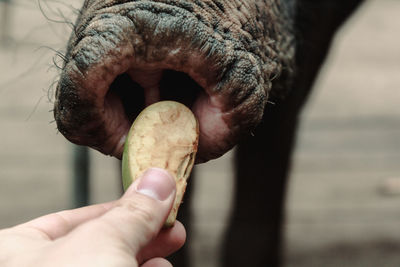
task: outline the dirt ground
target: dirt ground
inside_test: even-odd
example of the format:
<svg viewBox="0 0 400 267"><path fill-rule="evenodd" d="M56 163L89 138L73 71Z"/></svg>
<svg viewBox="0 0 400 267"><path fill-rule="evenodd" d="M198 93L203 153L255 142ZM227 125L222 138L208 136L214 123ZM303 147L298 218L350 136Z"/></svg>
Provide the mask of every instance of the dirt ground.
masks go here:
<svg viewBox="0 0 400 267"><path fill-rule="evenodd" d="M339 266L344 267L400 266L400 189L396 189L396 185L388 186L389 177L394 185L400 178L400 19L400 2L396 0L369 0L346 25L337 36L332 51L315 87L315 91L302 115L302 122L295 151L288 195L285 230L285 267ZM72 204L71 177L72 146L57 131L53 121L51 97L58 72L53 60L60 65L61 59L54 56L56 50L62 50L70 31L65 19L73 16L74 11L70 6L79 8L79 0L64 4L54 1L41 1L41 12L36 1L14 0L8 10L7 25L0 52L0 227L7 227L47 213L69 208ZM194 266L219 266L218 254L221 234L226 224L233 185L231 167L232 152L221 159L199 166L194 195L195 228L189 235ZM118 161L91 151L91 203L97 203L117 198L119 193ZM0 16L0 32L4 27L4 16ZM5 7L4 3L0 1L0 15Z"/></svg>

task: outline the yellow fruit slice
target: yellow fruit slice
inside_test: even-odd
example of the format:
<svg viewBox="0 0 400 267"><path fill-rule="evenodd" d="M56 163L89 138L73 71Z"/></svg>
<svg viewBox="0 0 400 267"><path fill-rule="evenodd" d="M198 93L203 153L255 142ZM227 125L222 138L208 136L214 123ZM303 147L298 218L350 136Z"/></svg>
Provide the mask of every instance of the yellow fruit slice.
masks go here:
<svg viewBox="0 0 400 267"><path fill-rule="evenodd" d="M165 226L169 227L173 225L176 219L178 209L183 197L186 187L188 178L193 167L198 146L199 130L198 122L192 112L185 105L172 101L162 101L149 106L141 112L133 124L126 140L122 161L122 176L124 189L126 190L130 184L143 174L148 168L155 167L166 169L175 179L176 183L176 196L173 207L166 221Z"/></svg>

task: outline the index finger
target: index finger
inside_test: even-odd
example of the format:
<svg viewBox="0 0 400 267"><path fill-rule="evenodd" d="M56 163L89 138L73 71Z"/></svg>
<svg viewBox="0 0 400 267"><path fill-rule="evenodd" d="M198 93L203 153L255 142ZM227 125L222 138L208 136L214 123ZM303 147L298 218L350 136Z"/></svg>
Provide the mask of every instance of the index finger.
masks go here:
<svg viewBox="0 0 400 267"><path fill-rule="evenodd" d="M45 235L45 238L49 240L53 240L63 236L67 234L76 227L81 224L90 220L97 218L105 213L112 207L114 202L110 202L106 203L93 205L76 209L62 211L46 215L35 219L23 224L16 226L19 227L32 228L41 232Z"/></svg>

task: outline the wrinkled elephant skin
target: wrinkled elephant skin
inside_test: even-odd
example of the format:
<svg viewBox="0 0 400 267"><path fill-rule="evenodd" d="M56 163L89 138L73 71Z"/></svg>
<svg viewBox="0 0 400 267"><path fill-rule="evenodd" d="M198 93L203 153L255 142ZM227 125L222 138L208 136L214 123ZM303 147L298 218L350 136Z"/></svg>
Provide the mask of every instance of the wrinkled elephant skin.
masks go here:
<svg viewBox="0 0 400 267"><path fill-rule="evenodd" d="M143 107L161 99L174 99L185 103L193 110L200 121L200 159L204 161L220 156L235 145L242 135L248 134L261 120L273 79L280 75L282 69L290 70L294 54L291 15L293 7L292 1L236 1L210 0L202 1L164 0L152 1L92 0L85 3L68 46L67 61L63 69L56 96L55 115L59 131L73 142L93 147L106 154L110 154L120 158L125 137L134 118Z"/></svg>

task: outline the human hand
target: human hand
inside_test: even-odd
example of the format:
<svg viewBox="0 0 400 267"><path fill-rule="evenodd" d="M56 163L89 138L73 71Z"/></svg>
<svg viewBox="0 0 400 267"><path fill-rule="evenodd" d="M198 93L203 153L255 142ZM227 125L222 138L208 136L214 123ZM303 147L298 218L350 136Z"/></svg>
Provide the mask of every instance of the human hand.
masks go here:
<svg viewBox="0 0 400 267"><path fill-rule="evenodd" d="M150 267L161 267L172 266L169 262L162 258L176 251L183 245L186 235L184 227L178 221L171 229L161 229L170 210L175 196L175 181L166 171L159 169L148 169L142 177L133 183L121 199L113 202L64 211L44 216L23 224L0 231L0 266L7 267L36 266L45 267L63 266L86 267L131 267L135 266Z"/></svg>

